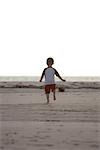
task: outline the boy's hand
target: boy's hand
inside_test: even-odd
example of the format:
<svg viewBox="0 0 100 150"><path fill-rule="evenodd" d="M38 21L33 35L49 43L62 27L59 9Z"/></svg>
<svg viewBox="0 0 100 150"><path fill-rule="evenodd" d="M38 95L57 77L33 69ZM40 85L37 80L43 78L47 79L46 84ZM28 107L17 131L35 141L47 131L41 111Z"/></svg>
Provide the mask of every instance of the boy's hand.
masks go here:
<svg viewBox="0 0 100 150"><path fill-rule="evenodd" d="M63 79L61 80L64 82L67 80Z"/></svg>

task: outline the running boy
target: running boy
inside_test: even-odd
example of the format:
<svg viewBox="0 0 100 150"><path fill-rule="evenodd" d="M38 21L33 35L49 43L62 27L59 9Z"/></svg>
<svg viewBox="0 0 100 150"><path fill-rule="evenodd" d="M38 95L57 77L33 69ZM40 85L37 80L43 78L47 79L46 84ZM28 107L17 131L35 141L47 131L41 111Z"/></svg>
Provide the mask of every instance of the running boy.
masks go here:
<svg viewBox="0 0 100 150"><path fill-rule="evenodd" d="M63 80L62 78L59 74L56 69L51 66L55 63L54 62L53 57L52 59L51 57L47 59L47 65L48 67L44 69L40 79L40 81L41 83L43 78L45 75L45 92L47 100L47 103L49 103L49 97L50 91L51 89L53 93L53 97L55 101L56 100L55 91L56 86L54 76L55 75L60 79L65 82L64 78Z"/></svg>

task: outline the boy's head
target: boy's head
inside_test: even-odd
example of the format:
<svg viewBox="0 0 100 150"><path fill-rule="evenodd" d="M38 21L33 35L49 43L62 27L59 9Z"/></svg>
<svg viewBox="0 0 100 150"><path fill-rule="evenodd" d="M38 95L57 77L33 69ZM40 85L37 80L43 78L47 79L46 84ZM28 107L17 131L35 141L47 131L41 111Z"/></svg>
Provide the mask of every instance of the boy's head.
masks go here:
<svg viewBox="0 0 100 150"><path fill-rule="evenodd" d="M54 59L50 57L48 58L47 59L47 64L48 66L52 66L54 63Z"/></svg>

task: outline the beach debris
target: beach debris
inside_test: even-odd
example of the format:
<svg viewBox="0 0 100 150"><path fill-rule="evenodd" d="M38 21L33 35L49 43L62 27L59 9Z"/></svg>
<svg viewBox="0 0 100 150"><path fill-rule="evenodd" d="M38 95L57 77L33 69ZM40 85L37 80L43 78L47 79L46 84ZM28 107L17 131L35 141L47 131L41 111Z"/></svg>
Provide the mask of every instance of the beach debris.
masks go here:
<svg viewBox="0 0 100 150"><path fill-rule="evenodd" d="M60 92L65 92L65 88L63 87L59 87L58 90Z"/></svg>

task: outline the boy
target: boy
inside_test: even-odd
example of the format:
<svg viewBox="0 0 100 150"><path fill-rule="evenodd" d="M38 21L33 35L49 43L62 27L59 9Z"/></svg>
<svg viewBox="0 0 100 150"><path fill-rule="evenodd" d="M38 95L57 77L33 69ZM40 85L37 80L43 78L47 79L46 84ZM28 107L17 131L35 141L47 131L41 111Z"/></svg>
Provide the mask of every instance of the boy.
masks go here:
<svg viewBox="0 0 100 150"><path fill-rule="evenodd" d="M62 78L59 74L56 69L51 66L55 63L54 62L53 58L49 57L47 60L47 65L48 67L44 69L40 79L40 81L41 83L43 78L45 75L45 92L47 100L47 103L49 103L49 97L50 91L51 89L53 93L53 97L55 101L56 100L55 91L56 86L55 83L54 75L55 75L60 79L65 82L64 78L63 80Z"/></svg>

